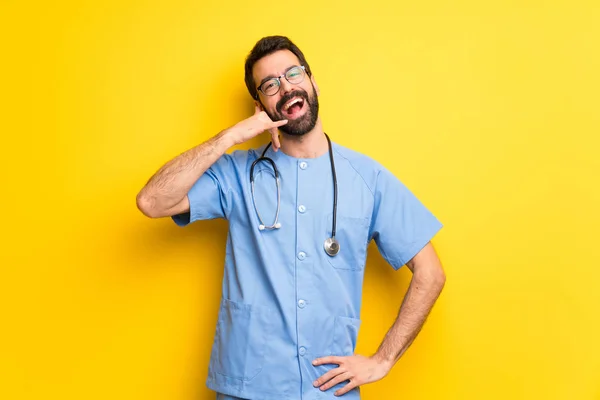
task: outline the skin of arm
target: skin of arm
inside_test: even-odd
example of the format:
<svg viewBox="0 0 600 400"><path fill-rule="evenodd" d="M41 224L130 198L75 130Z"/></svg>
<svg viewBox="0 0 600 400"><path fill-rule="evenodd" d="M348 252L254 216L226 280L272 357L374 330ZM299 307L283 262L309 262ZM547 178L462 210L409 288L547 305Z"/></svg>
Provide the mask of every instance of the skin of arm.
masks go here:
<svg viewBox="0 0 600 400"><path fill-rule="evenodd" d="M410 285L405 296L395 322L387 333L374 357L381 363L394 365L412 343L420 331L444 286L446 278L440 261L431 243L428 243L421 251L406 264L413 274Z"/></svg>
<svg viewBox="0 0 600 400"><path fill-rule="evenodd" d="M156 218L174 215L189 211L189 202L187 194L196 181L204 174L206 170L218 160L234 143L232 137L227 131L223 131L205 142L181 154L168 162L157 171L138 194L136 200L138 208L145 216Z"/></svg>
<svg viewBox="0 0 600 400"><path fill-rule="evenodd" d="M274 151L278 150L280 146L277 128L287 123L287 120L273 122L257 104L254 115L219 133L203 143L179 155L162 166L150 179L138 194L136 198L137 207L143 214L151 218L165 217L179 214L189 211L190 206L187 194L196 181L231 147L244 142L256 136L265 131L269 131L272 138Z"/></svg>
<svg viewBox="0 0 600 400"><path fill-rule="evenodd" d="M445 284L446 278L440 261L431 243L429 243L406 264L413 274L409 287L405 295L396 320L385 336L376 353L369 357L355 355L343 357L333 356L318 358L313 361L313 365L330 364L338 364L337 368L332 369L313 382L313 386L326 390L341 382L350 381L344 387L335 392L335 396L340 396L358 386L377 381L385 377L417 337Z"/></svg>

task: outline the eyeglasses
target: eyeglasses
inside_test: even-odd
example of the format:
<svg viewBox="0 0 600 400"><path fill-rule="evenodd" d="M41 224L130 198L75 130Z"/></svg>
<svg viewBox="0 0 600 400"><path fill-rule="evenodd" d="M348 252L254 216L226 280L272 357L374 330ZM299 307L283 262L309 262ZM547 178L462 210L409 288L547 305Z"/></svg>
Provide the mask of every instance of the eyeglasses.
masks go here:
<svg viewBox="0 0 600 400"><path fill-rule="evenodd" d="M262 83L257 89L265 95L270 96L277 94L280 88L281 84L281 78L285 77L288 82L292 84L298 84L302 82L304 78L305 74L305 66L294 66L288 70L283 74L281 76L272 78Z"/></svg>

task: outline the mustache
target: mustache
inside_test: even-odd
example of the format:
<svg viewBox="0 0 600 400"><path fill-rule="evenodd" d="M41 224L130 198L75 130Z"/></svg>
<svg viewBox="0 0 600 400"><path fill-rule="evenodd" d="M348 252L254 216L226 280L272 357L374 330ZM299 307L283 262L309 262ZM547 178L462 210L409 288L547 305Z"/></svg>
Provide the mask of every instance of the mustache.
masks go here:
<svg viewBox="0 0 600 400"><path fill-rule="evenodd" d="M276 105L276 109L281 115L282 108L284 104L290 100L295 97L299 97L303 98L307 105L310 105L310 103L308 95L305 91L301 90L295 90L293 91L288 93L281 98Z"/></svg>

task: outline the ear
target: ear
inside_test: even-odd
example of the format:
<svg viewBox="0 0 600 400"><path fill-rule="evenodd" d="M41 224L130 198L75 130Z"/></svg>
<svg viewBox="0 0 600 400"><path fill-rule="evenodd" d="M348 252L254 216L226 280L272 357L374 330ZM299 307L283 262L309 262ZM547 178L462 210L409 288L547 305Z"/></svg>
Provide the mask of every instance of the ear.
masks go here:
<svg viewBox="0 0 600 400"><path fill-rule="evenodd" d="M320 94L320 91L318 86L314 77L314 75L311 76L311 81L315 89L317 96L321 95Z"/></svg>
<svg viewBox="0 0 600 400"><path fill-rule="evenodd" d="M261 111L265 111L260 101L259 100L255 100L254 102L256 107Z"/></svg>

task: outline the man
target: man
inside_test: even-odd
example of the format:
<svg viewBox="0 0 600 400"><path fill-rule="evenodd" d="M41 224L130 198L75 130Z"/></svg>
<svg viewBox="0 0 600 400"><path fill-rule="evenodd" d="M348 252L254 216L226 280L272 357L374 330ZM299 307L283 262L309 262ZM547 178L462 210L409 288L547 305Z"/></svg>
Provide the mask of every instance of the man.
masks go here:
<svg viewBox="0 0 600 400"><path fill-rule="evenodd" d="M180 227L201 219L226 218L229 222L225 267L218 321L206 385L217 392L217 399L286 400L307 399L360 398L359 386L382 379L414 340L444 285L445 275L430 241L442 225L401 182L382 166L368 157L330 142L318 114L318 85L303 54L287 37L273 36L260 39L247 57L245 68L246 85L255 102L255 114L168 162L152 177L137 197L138 208L146 215L153 218L170 216ZM384 259L396 270L406 264L414 275L396 320L376 352L370 357L354 354L360 323L360 310L364 270L368 243L374 239ZM226 153L229 148L266 132L270 132L272 143L259 149Z"/></svg>

